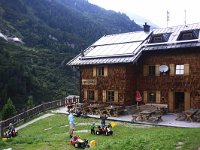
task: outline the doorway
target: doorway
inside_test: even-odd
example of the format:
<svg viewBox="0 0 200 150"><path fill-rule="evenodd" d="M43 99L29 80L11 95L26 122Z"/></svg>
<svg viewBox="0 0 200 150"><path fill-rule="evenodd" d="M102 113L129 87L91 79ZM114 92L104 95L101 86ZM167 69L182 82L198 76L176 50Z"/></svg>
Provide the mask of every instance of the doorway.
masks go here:
<svg viewBox="0 0 200 150"><path fill-rule="evenodd" d="M174 108L176 112L180 112L184 111L184 98L185 100L184 96L184 92L175 92L175 98L174 96L175 100L175 104Z"/></svg>

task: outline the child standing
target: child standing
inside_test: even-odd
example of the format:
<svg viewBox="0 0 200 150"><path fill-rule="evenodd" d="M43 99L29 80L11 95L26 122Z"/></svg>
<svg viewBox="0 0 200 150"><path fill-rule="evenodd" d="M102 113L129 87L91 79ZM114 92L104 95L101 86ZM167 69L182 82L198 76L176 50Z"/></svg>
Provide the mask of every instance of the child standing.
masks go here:
<svg viewBox="0 0 200 150"><path fill-rule="evenodd" d="M72 111L70 111L70 113L68 117L69 127L70 140L73 136L73 132L75 127L74 118Z"/></svg>

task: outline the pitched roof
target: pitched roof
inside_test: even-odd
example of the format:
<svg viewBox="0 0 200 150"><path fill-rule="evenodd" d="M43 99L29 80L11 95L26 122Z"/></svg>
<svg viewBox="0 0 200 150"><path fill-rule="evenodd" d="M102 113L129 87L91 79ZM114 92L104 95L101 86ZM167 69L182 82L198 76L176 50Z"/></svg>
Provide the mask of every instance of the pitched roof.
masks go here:
<svg viewBox="0 0 200 150"><path fill-rule="evenodd" d="M119 34L108 35L104 36L98 40L77 56L68 63L68 65L78 66L81 65L108 64L119 63L132 63L136 61L140 56L142 51L154 50L173 49L181 48L196 47L200 47L200 41L199 37L200 23L195 23L188 25L181 25L172 27L155 29L150 32L139 31ZM189 34L193 34L192 38L191 40ZM180 39L185 36L187 39ZM154 42L153 39L155 37L157 38ZM187 33L184 36L183 33Z"/></svg>

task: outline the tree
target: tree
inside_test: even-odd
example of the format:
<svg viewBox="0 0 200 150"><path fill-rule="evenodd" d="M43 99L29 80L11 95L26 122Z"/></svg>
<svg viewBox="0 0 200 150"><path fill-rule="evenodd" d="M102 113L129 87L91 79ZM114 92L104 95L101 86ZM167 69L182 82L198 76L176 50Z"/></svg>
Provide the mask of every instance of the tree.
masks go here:
<svg viewBox="0 0 200 150"><path fill-rule="evenodd" d="M2 119L4 120L9 118L10 117L14 116L16 114L16 110L14 105L11 99L9 98L7 101L7 102L4 106L2 110Z"/></svg>
<svg viewBox="0 0 200 150"><path fill-rule="evenodd" d="M26 108L29 109L34 107L33 101L33 97L31 96L29 96L26 104Z"/></svg>

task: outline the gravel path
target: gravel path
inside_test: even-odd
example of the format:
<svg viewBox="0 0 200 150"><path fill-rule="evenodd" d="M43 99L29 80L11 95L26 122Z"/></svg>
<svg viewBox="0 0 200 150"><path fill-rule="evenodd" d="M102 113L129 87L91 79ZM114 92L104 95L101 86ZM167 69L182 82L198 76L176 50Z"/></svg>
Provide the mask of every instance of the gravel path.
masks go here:
<svg viewBox="0 0 200 150"><path fill-rule="evenodd" d="M46 118L55 114L48 114L50 113L46 114L37 118L30 121L18 127L16 127L16 130L19 130L26 127L27 126L35 122L44 118Z"/></svg>

